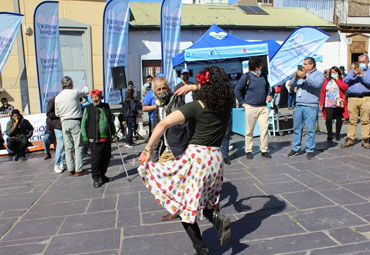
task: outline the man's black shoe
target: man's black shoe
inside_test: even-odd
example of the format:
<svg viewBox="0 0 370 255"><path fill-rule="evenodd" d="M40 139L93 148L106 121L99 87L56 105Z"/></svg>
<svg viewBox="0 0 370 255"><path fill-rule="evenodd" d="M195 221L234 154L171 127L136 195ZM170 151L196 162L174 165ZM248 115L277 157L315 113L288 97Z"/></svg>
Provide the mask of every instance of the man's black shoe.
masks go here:
<svg viewBox="0 0 370 255"><path fill-rule="evenodd" d="M267 152L262 152L261 155L262 157L269 158L269 159L273 157Z"/></svg>
<svg viewBox="0 0 370 255"><path fill-rule="evenodd" d="M247 152L246 154L246 158L249 159L253 159L253 154L251 152Z"/></svg>
<svg viewBox="0 0 370 255"><path fill-rule="evenodd" d="M301 150L296 151L292 150L291 150L289 154L286 156L291 157L298 155L301 151Z"/></svg>
<svg viewBox="0 0 370 255"><path fill-rule="evenodd" d="M112 181L112 178L106 177L108 176L103 176L103 177L99 179L100 184L108 183L108 182Z"/></svg>
<svg viewBox="0 0 370 255"><path fill-rule="evenodd" d="M196 249L196 253L193 255L208 255L209 254L208 251L207 247L201 247L203 248Z"/></svg>
<svg viewBox="0 0 370 255"><path fill-rule="evenodd" d="M231 162L229 158L227 157L225 158L224 159L224 163L227 165L231 165Z"/></svg>
<svg viewBox="0 0 370 255"><path fill-rule="evenodd" d="M95 188L100 188L101 187L101 183L99 181L95 180L94 179L93 186Z"/></svg>
<svg viewBox="0 0 370 255"><path fill-rule="evenodd" d="M314 153L312 152L307 152L306 155L307 159L312 159L314 157Z"/></svg>

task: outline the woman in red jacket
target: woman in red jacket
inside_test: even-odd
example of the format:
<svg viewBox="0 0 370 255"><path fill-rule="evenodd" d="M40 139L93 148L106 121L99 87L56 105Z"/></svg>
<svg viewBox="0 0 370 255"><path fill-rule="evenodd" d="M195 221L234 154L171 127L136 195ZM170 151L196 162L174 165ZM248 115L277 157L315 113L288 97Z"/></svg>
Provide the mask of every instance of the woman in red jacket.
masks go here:
<svg viewBox="0 0 370 255"><path fill-rule="evenodd" d="M336 121L336 127L335 140L338 141L340 140L340 133L342 125L342 118L348 118L347 101L345 94L345 92L348 88L347 84L343 82L342 74L338 67L334 66L329 70L329 75L325 81L323 85L321 90L320 103L324 119L326 120L327 134L328 135L327 140L332 140L333 133L332 130L332 120L335 119Z"/></svg>

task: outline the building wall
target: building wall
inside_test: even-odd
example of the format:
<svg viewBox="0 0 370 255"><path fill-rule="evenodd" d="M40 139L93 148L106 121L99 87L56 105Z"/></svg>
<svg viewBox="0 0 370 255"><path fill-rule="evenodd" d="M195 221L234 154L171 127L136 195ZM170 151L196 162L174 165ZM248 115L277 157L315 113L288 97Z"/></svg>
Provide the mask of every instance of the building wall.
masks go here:
<svg viewBox="0 0 370 255"><path fill-rule="evenodd" d="M59 0L59 15L60 19L65 18L75 21L91 25L91 45L93 81L92 87L102 89L103 85L102 74L102 18L106 0ZM41 0L19 0L21 12L25 16L22 25L24 48L24 52L27 71L29 92L30 108L30 113L40 113L39 95L36 70L36 66L34 42L34 35L25 35L26 27L33 28L33 18L34 10ZM0 93L0 97L6 96L15 107L21 109L21 102L18 63L17 40L14 45L10 56L2 72L2 87L5 91ZM15 12L12 0L1 0L2 11Z"/></svg>

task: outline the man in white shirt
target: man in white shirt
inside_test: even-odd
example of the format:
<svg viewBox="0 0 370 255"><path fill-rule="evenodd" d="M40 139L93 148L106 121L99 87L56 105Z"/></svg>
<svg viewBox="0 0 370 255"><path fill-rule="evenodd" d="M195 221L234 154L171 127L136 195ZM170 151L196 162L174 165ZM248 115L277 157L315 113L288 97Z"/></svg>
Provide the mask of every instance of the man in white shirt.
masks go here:
<svg viewBox="0 0 370 255"><path fill-rule="evenodd" d="M55 115L61 119L62 127L63 139L65 147L65 153L68 172L69 175L83 176L89 173L86 171L82 171L82 158L83 144L81 136L81 127L82 113L80 101L80 98L87 95L89 91L87 85L80 91L73 89L73 81L68 75L62 78L61 82L63 90L55 97ZM75 153L75 161L72 154L74 149Z"/></svg>

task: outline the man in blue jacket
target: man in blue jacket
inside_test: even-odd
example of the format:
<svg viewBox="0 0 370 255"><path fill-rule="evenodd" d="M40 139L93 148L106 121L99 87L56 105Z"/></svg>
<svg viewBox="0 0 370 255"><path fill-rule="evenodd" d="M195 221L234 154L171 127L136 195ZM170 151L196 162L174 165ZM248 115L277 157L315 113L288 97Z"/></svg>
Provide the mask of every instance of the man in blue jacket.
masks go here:
<svg viewBox="0 0 370 255"><path fill-rule="evenodd" d="M272 100L270 86L266 78L266 74L262 72L264 67L262 60L257 57L252 57L249 62L249 67L250 71L242 76L235 88L234 93L240 104L244 107L245 111L246 124L245 145L246 159L253 159L252 149L253 145L253 131L257 120L260 128L260 144L261 156L267 158L272 158L268 151L268 129L269 111L266 105L266 99L269 103Z"/></svg>
<svg viewBox="0 0 370 255"><path fill-rule="evenodd" d="M362 146L365 148L370 149L369 132L370 134L370 70L368 67L369 60L367 55L361 55L358 59L359 64L359 68L351 69L349 72L344 78L344 82L348 84L349 87L347 91L348 103L349 119L350 123L348 127L347 137L345 142L341 147L348 147L354 145L355 136L358 118L360 115L362 130L361 129L362 141Z"/></svg>
<svg viewBox="0 0 370 255"><path fill-rule="evenodd" d="M289 157L295 156L300 153L301 149L302 134L304 126L306 130L306 153L307 159L311 159L314 157L315 141L315 129L318 111L319 109L320 96L321 88L325 80L324 74L317 70L315 60L310 57L304 59L303 70L297 70L295 77L290 81L291 91L294 91L295 87L297 87L296 100L296 107L294 113L294 134L293 147L288 156Z"/></svg>

